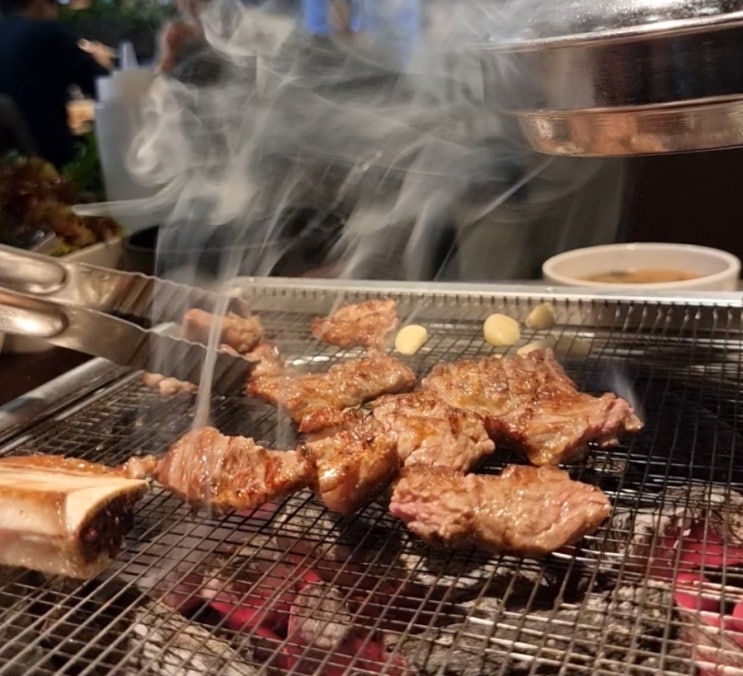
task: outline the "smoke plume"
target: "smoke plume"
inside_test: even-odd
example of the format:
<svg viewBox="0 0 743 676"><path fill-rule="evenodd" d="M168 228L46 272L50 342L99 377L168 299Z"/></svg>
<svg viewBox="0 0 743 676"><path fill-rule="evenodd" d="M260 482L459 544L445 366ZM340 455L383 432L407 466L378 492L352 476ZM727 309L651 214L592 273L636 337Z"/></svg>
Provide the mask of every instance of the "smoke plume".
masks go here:
<svg viewBox="0 0 743 676"><path fill-rule="evenodd" d="M619 165L606 161L545 157L530 150L485 80L488 48L529 31L529 3L444 2L399 0L354 0L344 26L331 16L318 28L309 12L304 16L278 1L251 8L239 0L212 0L200 17L206 44L175 72L159 76L147 100L145 124L131 154L132 169L143 182L173 187L166 221L161 225L158 258L159 272L190 281L246 275L324 275L343 278L446 279L496 280L536 276L544 258L566 248L611 240L615 233L622 183ZM515 80L528 74L511 73Z"/></svg>

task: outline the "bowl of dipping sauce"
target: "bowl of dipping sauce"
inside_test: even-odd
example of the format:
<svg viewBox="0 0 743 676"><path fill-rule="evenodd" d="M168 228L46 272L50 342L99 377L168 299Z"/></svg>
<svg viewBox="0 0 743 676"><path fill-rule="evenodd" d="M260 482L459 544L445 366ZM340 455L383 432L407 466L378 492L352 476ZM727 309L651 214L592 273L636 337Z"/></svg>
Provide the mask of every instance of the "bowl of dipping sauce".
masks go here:
<svg viewBox="0 0 743 676"><path fill-rule="evenodd" d="M627 289L646 289L654 291L732 291L737 289L742 262L735 256L722 250L694 245L667 243L620 243L588 247L565 252L549 258L542 267L543 276L550 283L560 285L592 287L610 290Z"/></svg>

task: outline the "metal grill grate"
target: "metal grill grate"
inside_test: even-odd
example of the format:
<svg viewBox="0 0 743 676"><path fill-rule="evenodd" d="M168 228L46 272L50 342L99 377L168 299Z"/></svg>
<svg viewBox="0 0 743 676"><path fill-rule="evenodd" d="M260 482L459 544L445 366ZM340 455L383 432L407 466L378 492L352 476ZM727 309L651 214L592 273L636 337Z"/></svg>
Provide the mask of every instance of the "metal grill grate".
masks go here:
<svg viewBox="0 0 743 676"><path fill-rule="evenodd" d="M743 467L735 460L740 447L741 311L738 306L556 297L558 357L581 388L595 393L611 389L631 398L646 420L646 429L616 450L593 450L584 463L572 468L573 477L601 486L615 506L611 519L578 547L538 560L486 555L473 551L434 551L418 542L376 502L349 519L336 519L304 492L254 513L215 519L193 514L175 498L155 488L139 505L136 527L114 566L96 580L86 584L7 569L0 582L0 674L157 674L346 673L429 674L690 674L706 659L740 666L735 650L719 652L719 634L705 653L694 650L705 631L698 612L683 611L674 602L672 582L684 566L684 546L669 545L670 530L702 529L698 557L728 555L727 566L707 565L708 589L725 589L727 602L743 594L743 574L734 566L735 544L711 542L713 512L743 536ZM192 397L163 398L141 387L138 375L125 375L42 421L35 421L6 441L2 454L44 451L116 465L134 454L159 453L188 428L194 411ZM492 350L481 339L481 320L493 310L522 318L541 298L525 295L496 297L486 293L432 293L431 288L397 294L401 316L428 324L432 338L409 363L421 375L437 362L488 355ZM246 290L282 352L296 363L323 370L334 361L356 355L318 344L309 336L309 317L375 292L287 288L278 284ZM291 426L266 405L240 397L214 399L212 421L223 433L250 435L274 447L291 447L295 439ZM353 643L313 650L289 632L258 630L256 618L286 617L305 594L322 637L354 626ZM498 455L480 471L493 472L520 458Z"/></svg>

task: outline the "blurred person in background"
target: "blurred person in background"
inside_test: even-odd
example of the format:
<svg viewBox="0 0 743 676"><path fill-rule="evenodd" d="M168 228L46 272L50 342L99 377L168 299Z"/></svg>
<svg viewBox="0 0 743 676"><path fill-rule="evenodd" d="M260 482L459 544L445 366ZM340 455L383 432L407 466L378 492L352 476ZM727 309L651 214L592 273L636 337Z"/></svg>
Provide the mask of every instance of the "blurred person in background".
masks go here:
<svg viewBox="0 0 743 676"><path fill-rule="evenodd" d="M307 32L315 36L343 38L353 36L369 49L391 56L402 66L407 65L422 36L422 15L421 0L302 0L302 10L304 27Z"/></svg>
<svg viewBox="0 0 743 676"><path fill-rule="evenodd" d="M67 104L70 98L70 87L77 85L86 95L94 95L96 78L107 74L111 64L107 51L96 43L89 43L88 50L83 51L72 33L58 21L59 9L55 0L0 0L0 9L3 17L0 21L0 91L14 102L30 133L40 156L59 167L75 159L76 151L74 138L68 124Z"/></svg>
<svg viewBox="0 0 743 676"><path fill-rule="evenodd" d="M231 73L228 61L209 44L205 36L201 16L210 4L210 0L177 0L178 17L167 24L161 33L159 49L160 53L158 69L161 73L187 84L198 86L207 86L217 84Z"/></svg>
<svg viewBox="0 0 743 676"><path fill-rule="evenodd" d="M161 37L159 70L169 74L194 52L203 49L205 41L200 19L200 14L206 6L206 2L199 0L178 0L177 5L179 16L165 26Z"/></svg>
<svg viewBox="0 0 743 676"><path fill-rule="evenodd" d="M420 0L353 0L351 26L354 32L360 34L368 46L378 51L390 53L401 66L408 66L414 53L419 46L423 33L423 12Z"/></svg>

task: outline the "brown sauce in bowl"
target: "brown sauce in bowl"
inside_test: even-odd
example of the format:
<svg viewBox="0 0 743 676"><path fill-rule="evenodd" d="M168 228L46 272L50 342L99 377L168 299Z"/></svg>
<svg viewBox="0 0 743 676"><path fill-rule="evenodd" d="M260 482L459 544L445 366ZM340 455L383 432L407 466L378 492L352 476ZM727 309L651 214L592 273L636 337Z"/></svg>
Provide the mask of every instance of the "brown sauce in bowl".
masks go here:
<svg viewBox="0 0 743 676"><path fill-rule="evenodd" d="M594 274L581 278L587 281L603 283L632 284L645 284L675 282L690 280L699 278L701 275L682 270L659 268L637 268L639 269L621 270L613 270L601 273Z"/></svg>

